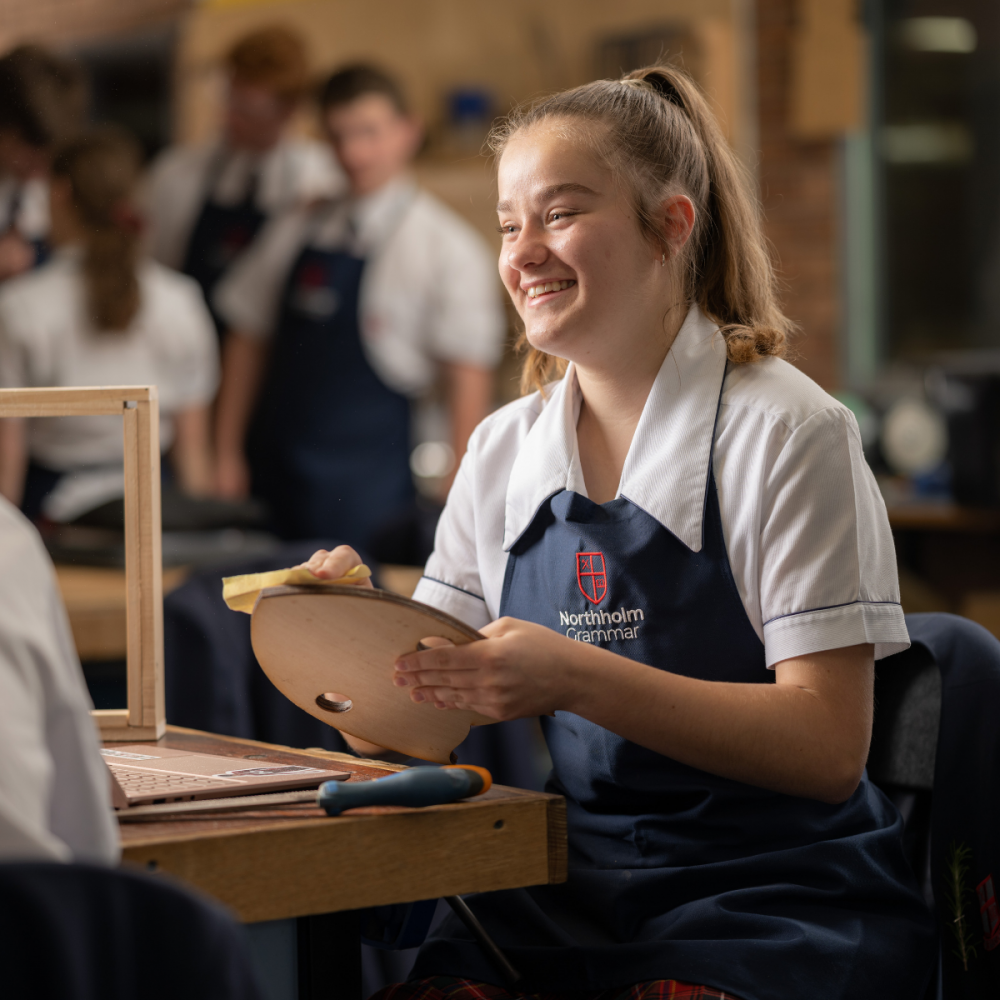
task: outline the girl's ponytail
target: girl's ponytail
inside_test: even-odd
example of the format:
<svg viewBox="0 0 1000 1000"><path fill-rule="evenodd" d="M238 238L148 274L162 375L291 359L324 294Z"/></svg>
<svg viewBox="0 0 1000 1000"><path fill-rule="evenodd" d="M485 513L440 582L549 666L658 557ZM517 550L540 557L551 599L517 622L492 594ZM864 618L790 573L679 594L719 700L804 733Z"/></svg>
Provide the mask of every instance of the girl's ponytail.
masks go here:
<svg viewBox="0 0 1000 1000"><path fill-rule="evenodd" d="M662 244L655 211L667 192L685 193L696 208L696 225L681 257L686 296L719 323L731 362L742 364L782 354L794 324L781 312L773 269L762 229L759 208L746 171L729 146L704 96L690 77L676 66L661 64L637 70L616 81L598 81L552 96L528 110L517 112L494 130L489 144L498 155L515 132L549 118L577 119L582 134L628 189L643 231L654 244ZM530 347L522 335L520 343L526 353L521 386L526 390L540 387L564 371L565 364Z"/></svg>
<svg viewBox="0 0 1000 1000"><path fill-rule="evenodd" d="M138 147L128 136L116 130L105 128L78 139L62 149L53 162L53 177L68 180L74 207L82 229L84 281L89 318L96 331L123 331L129 327L140 307L140 292L137 272L142 223L132 201L139 174L141 159Z"/></svg>

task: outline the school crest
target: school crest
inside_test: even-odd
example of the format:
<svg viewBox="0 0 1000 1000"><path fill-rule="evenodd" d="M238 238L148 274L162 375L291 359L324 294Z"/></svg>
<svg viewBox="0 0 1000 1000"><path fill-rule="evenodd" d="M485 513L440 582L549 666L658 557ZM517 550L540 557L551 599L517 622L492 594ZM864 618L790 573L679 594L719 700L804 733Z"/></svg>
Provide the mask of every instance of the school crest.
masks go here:
<svg viewBox="0 0 1000 1000"><path fill-rule="evenodd" d="M330 287L326 268L317 261L307 261L300 266L294 280L290 300L290 304L294 310L312 320L321 322L330 319L338 310L340 303L340 297L336 289Z"/></svg>
<svg viewBox="0 0 1000 1000"><path fill-rule="evenodd" d="M576 555L578 586L584 597L593 604L599 604L607 592L607 577L604 557L601 552L583 552Z"/></svg>
<svg viewBox="0 0 1000 1000"><path fill-rule="evenodd" d="M1000 943L1000 912L998 908L992 875L989 875L976 888L983 929L984 946L987 951L995 949Z"/></svg>

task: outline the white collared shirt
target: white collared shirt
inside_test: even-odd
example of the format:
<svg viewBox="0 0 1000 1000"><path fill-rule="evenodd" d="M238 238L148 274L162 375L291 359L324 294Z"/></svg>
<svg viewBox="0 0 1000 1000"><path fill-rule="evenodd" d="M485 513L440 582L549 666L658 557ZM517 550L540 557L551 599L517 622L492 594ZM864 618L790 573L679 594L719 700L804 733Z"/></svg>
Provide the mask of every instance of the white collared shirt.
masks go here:
<svg viewBox="0 0 1000 1000"><path fill-rule="evenodd" d="M12 227L26 240L43 240L48 236L50 224L48 181L41 178L32 178L24 182L10 175L0 178L0 233L5 233Z"/></svg>
<svg viewBox="0 0 1000 1000"><path fill-rule="evenodd" d="M117 825L111 808L108 770L100 754L98 733L90 713L91 705L52 568L37 530L7 501L0 496L0 678L0 861L74 861L116 865L120 852Z"/></svg>
<svg viewBox="0 0 1000 1000"><path fill-rule="evenodd" d="M274 335L282 296L290 270L304 246L345 250L368 260L362 278L359 307L362 341L369 363L387 386L407 395L418 396L434 382L438 362L464 363L491 369L500 359L506 327L495 258L478 233L452 210L404 177L367 196L317 208L290 212L274 220L217 287L213 305L231 327L253 337L268 338Z"/></svg>
<svg viewBox="0 0 1000 1000"><path fill-rule="evenodd" d="M764 645L767 667L790 657L863 643L874 643L876 659L901 651L909 642L899 598L894 548L884 504L863 453L856 421L850 411L786 361L771 358L727 369L724 342L716 324L692 307L649 393L628 454L617 494L645 510L693 551L700 551L706 485L712 460L729 563L749 620ZM508 552L548 497L564 489L587 496L575 435L581 395L572 364L563 379L549 387L546 400L536 392L488 416L472 436L437 530L435 548L413 598L449 612L477 629L497 617Z"/></svg>
<svg viewBox="0 0 1000 1000"><path fill-rule="evenodd" d="M172 414L211 403L219 380L217 336L198 284L149 260L139 265L140 309L128 328L119 332L95 332L88 318L79 248L61 248L45 266L5 282L0 290L0 388L155 384L159 390L161 445L165 451L173 441ZM46 501L45 514L63 522L123 493L121 418L113 416L83 417L32 418L27 426L30 457L51 469L69 473Z"/></svg>
<svg viewBox="0 0 1000 1000"><path fill-rule="evenodd" d="M286 138L262 156L239 150L225 155L218 142L194 146L171 147L157 157L144 186L142 201L148 224L148 249L153 258L170 267L179 269L183 266L190 237L205 200L209 195L221 205L236 205L244 199L253 173L259 174L254 203L264 214L272 216L298 205L343 194L347 187L344 175L326 144L310 140ZM216 175L212 190L208 190L214 171Z"/></svg>

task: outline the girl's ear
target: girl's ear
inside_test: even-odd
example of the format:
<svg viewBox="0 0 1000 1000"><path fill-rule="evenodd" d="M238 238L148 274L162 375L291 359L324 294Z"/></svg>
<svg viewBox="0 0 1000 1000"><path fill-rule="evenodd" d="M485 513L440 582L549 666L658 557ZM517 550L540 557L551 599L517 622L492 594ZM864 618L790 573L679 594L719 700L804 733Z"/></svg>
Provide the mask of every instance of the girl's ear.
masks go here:
<svg viewBox="0 0 1000 1000"><path fill-rule="evenodd" d="M696 210L690 198L685 195L674 195L664 200L661 205L661 228L664 243L669 250L668 256L674 256L682 250L690 238L695 224Z"/></svg>

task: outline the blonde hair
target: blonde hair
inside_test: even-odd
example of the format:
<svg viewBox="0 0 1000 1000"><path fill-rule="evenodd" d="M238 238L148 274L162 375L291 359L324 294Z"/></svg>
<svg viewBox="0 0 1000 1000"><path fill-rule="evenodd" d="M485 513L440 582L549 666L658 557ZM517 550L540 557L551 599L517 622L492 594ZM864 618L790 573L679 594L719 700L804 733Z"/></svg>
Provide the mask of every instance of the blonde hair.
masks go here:
<svg viewBox="0 0 1000 1000"><path fill-rule="evenodd" d="M509 116L493 130L487 143L498 160L514 134L551 118L580 123L576 131L622 183L633 204L642 232L654 244L665 246L657 210L667 192L690 197L696 211L695 228L680 255L686 298L719 323L730 361L741 365L769 356L781 356L794 325L783 313L778 302L777 285L761 223L759 207L748 180L747 173L728 145L704 96L691 78L676 66L661 64L636 70L616 81L600 80L554 95ZM566 362L531 347L522 331L517 346L525 355L522 373L522 392L538 389L564 372Z"/></svg>
<svg viewBox="0 0 1000 1000"><path fill-rule="evenodd" d="M106 127L81 137L64 147L53 162L52 175L68 181L73 205L81 225L84 249L83 274L87 297L88 316L97 331L122 331L129 327L140 307L140 291L137 273L141 226L132 198L139 177L141 156L138 146L130 137L116 129Z"/></svg>

